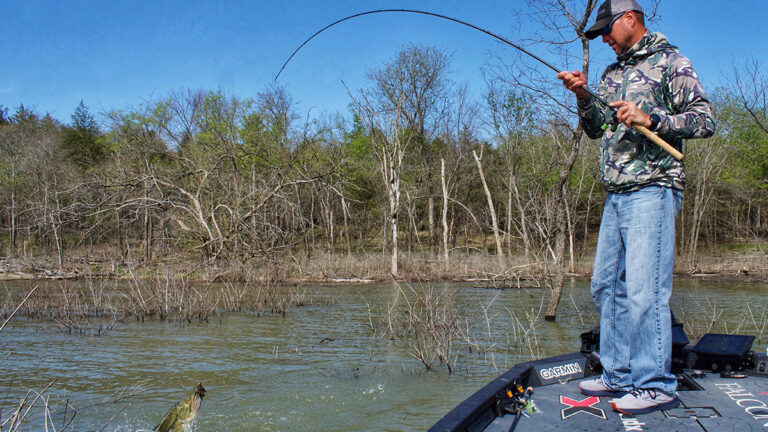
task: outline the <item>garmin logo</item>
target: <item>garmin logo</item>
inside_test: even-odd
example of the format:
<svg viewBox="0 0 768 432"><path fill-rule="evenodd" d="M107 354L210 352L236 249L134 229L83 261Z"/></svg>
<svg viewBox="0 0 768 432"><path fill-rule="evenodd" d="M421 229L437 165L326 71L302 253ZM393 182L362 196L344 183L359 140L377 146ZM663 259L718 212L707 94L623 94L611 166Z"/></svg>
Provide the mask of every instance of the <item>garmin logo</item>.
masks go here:
<svg viewBox="0 0 768 432"><path fill-rule="evenodd" d="M575 362L567 364L556 366L548 368L544 368L539 371L540 377L546 380L559 378L564 376L573 375L579 373L583 371L579 363Z"/></svg>
<svg viewBox="0 0 768 432"><path fill-rule="evenodd" d="M768 404L764 401L756 398L752 393L748 393L739 383L716 383L715 385L720 389L731 399L749 415L754 419L763 422L768 420ZM763 428L768 428L768 422L763 424Z"/></svg>

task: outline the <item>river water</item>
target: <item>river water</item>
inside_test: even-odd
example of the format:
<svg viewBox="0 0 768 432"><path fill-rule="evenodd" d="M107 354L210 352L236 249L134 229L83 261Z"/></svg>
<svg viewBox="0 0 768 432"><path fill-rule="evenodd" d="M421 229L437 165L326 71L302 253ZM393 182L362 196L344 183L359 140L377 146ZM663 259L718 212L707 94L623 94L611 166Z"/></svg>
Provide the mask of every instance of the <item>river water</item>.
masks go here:
<svg viewBox="0 0 768 432"><path fill-rule="evenodd" d="M586 280L573 280L567 285L556 322L544 322L541 310L547 289L492 289L464 284L434 284L436 292L455 293L455 310L462 315L482 353L456 341L453 374L437 362L430 372L410 354L406 345L375 333L379 320L404 291L428 289L420 284L404 289L389 284L306 287L306 306L289 309L285 316L269 314L228 313L204 323L185 324L127 320L101 336L65 334L57 323L17 318L0 335L0 389L12 393L3 406L4 418L26 389L40 390L55 379L49 390L53 418L61 418L60 405L65 399L78 410L70 430L81 431L99 430L117 413L105 430L127 431L152 430L173 403L180 400L200 382L208 389L194 431L423 431L481 386L519 361L579 350L579 334L596 323ZM714 332L734 331L759 335L766 325L768 298L766 285L677 281L672 302L675 313L695 331L703 331L715 317ZM43 405L36 405L37 415L24 430L41 430ZM765 349L765 333L754 348Z"/></svg>

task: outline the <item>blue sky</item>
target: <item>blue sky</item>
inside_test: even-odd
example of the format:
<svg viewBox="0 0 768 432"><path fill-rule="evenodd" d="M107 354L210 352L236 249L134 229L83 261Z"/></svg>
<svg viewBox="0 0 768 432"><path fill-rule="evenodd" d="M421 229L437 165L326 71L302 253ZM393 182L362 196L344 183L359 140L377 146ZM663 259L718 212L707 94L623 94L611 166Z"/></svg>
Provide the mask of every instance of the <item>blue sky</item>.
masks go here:
<svg viewBox="0 0 768 432"><path fill-rule="evenodd" d="M322 1L300 0L222 1L22 0L0 0L0 104L13 110L22 103L67 123L80 99L95 113L136 107L145 102L160 99L172 91L189 88L218 89L242 97L251 97L268 86L290 53L313 32L342 17L370 9L393 8L419 9L456 17L518 42L541 28L529 19L516 19L515 10L526 8L524 0L491 1L379 1L357 0ZM467 83L475 96L480 96L484 88L480 70L490 52L512 59L515 53L482 33L442 20L411 14L377 14L346 22L321 34L296 55L278 80L296 100L299 113L346 112L349 100L341 79L353 90L367 85L366 73L392 59L398 50L410 42L438 46L453 54L452 79ZM768 34L763 30L768 17L765 0L662 0L659 10L662 20L651 25L651 31L661 31L691 60L707 90L724 84L734 65L754 56L768 71ZM598 40L592 42L594 72L599 72L612 60L612 53ZM554 64L565 67L558 58L548 58Z"/></svg>

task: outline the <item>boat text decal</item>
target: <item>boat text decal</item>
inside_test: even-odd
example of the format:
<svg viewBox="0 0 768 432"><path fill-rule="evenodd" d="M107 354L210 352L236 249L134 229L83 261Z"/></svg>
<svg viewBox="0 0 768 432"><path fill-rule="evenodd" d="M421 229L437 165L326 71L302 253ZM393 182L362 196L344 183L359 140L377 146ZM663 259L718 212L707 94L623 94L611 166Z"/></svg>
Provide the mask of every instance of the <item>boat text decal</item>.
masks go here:
<svg viewBox="0 0 768 432"><path fill-rule="evenodd" d="M582 369L578 363L575 362L564 365L541 369L540 373L541 377L547 380L553 378L557 378L582 372Z"/></svg>
<svg viewBox="0 0 768 432"><path fill-rule="evenodd" d="M620 419L621 417L623 427L627 431L643 431L642 426L645 426L645 423L641 423L634 415L621 413L619 415Z"/></svg>
<svg viewBox="0 0 768 432"><path fill-rule="evenodd" d="M715 385L721 390L751 417L757 421L764 422L763 427L768 429L768 404L763 400L756 398L752 393L748 393L746 389L739 383L716 383ZM761 392L761 395L765 395L765 392Z"/></svg>
<svg viewBox="0 0 768 432"><path fill-rule="evenodd" d="M606 419L606 415L604 410L593 406L601 401L598 397L592 396L582 400L576 400L560 395L560 403L568 407L561 410L561 418L564 420L582 412L599 418Z"/></svg>
<svg viewBox="0 0 768 432"><path fill-rule="evenodd" d="M542 385L554 384L554 383L583 378L586 364L586 358L581 358L581 359L569 361L566 363L561 362L541 364L534 367L538 375Z"/></svg>

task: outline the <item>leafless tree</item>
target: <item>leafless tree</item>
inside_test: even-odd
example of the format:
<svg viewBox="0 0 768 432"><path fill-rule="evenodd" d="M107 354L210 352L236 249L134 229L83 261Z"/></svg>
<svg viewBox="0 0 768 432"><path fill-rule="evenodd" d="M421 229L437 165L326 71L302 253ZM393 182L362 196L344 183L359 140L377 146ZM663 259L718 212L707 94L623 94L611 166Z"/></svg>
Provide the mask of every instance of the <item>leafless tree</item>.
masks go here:
<svg viewBox="0 0 768 432"><path fill-rule="evenodd" d="M441 122L445 121L449 104L449 97L452 92L452 84L447 78L450 62L450 56L440 48L417 45L409 45L400 50L393 61L382 68L371 73L370 78L376 82L378 97L389 100L391 105L400 105L404 123L413 135L414 154L419 166L418 175L426 190L422 193L427 199L427 215L430 247L436 246L434 198L437 194L434 173L437 169L437 152L432 144Z"/></svg>
<svg viewBox="0 0 768 432"><path fill-rule="evenodd" d="M403 98L395 99L389 97L385 99L378 98L369 90L360 90L357 96L350 95L371 139L372 150L377 160L379 172L386 191L389 205L387 218L390 232L391 249L390 272L393 277L398 277L398 218L401 202L401 183L403 172L403 162L406 151L413 141L414 135L407 132L407 124L403 115Z"/></svg>
<svg viewBox="0 0 768 432"><path fill-rule="evenodd" d="M768 133L768 77L759 61L753 58L740 67L736 65L733 66L733 74L729 79L739 101L742 106L746 111L750 118L763 132Z"/></svg>

